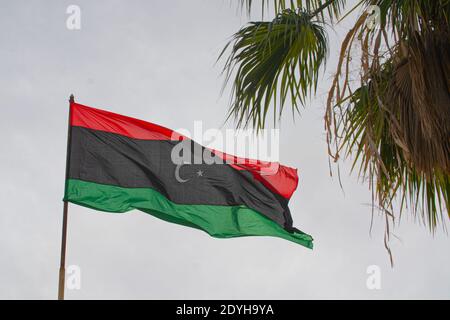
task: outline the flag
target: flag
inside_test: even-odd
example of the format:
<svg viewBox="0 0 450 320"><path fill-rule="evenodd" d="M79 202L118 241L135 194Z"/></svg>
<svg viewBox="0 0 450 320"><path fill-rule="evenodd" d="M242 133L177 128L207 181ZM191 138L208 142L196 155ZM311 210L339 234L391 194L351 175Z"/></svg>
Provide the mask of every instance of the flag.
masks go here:
<svg viewBox="0 0 450 320"><path fill-rule="evenodd" d="M244 236L272 236L282 238L312 248L312 237L293 227L293 223L288 204L290 198L297 187L298 181L297 170L277 163L238 158L221 152L203 147L184 136L167 128L137 119L71 102L67 175L64 200L79 205L106 212L121 213L136 209L166 221L202 230L214 237L225 238Z"/></svg>

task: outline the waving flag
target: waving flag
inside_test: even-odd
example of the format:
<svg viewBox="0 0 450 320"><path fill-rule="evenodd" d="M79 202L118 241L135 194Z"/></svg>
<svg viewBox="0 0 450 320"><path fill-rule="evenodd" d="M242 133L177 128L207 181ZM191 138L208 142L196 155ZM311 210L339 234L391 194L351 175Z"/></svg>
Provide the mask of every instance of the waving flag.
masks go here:
<svg viewBox="0 0 450 320"><path fill-rule="evenodd" d="M237 158L198 145L191 140L169 129L148 122L71 102L68 170L64 200L76 204L102 211L120 213L136 209L166 221L203 230L214 237L223 238L246 236L276 236L312 248L312 237L294 228L288 205L288 202L298 184L297 170L274 163ZM174 148L184 147L191 146L191 154L187 154L184 148L183 158L199 158L194 150L201 150L201 154L209 154L212 163L204 160L179 163L173 161Z"/></svg>

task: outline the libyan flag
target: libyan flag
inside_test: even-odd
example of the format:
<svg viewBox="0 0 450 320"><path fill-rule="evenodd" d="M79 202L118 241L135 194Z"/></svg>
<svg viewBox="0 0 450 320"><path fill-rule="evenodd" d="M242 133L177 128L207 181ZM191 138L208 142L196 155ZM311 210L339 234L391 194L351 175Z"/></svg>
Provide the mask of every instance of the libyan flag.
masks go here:
<svg viewBox="0 0 450 320"><path fill-rule="evenodd" d="M287 204L298 184L297 170L274 163L244 159L231 156L206 148L171 130L148 122L71 102L70 118L68 166L64 200L78 205L107 212L122 213L137 209L166 221L203 230L213 237L224 238L247 236L271 236L283 238L312 249L312 237L293 227L293 221ZM181 143L193 146L190 150L191 154L183 154L183 159L192 156L193 162L179 163L173 161L173 149L179 147ZM201 154L208 154L211 161L200 160L196 151L200 150Z"/></svg>

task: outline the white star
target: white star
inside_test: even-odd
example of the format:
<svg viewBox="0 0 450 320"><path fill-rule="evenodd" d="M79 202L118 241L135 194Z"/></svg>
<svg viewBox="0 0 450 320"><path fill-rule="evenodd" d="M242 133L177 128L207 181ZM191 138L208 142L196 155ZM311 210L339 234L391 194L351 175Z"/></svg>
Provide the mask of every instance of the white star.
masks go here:
<svg viewBox="0 0 450 320"><path fill-rule="evenodd" d="M203 176L203 172L204 171L201 170L197 171L197 175L200 177L201 176Z"/></svg>

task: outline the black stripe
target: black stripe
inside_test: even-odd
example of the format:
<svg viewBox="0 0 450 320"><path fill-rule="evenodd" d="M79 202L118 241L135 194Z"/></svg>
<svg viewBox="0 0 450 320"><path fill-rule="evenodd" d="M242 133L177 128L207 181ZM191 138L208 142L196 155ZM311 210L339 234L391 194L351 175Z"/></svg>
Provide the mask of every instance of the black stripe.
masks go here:
<svg viewBox="0 0 450 320"><path fill-rule="evenodd" d="M189 180L183 183L178 182L175 176L176 165L171 160L171 149L180 142L164 140L145 140L135 139L112 133L74 126L72 130L72 139L69 178L98 183L133 188L153 188L175 203L182 204L229 205L244 205L259 212L289 230L292 226L292 221L287 204L287 200L271 191L253 177L250 172L237 170L226 164L189 164L180 166L179 176ZM194 157L194 150L199 150L203 152L204 148L191 148Z"/></svg>

